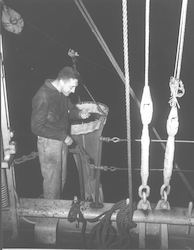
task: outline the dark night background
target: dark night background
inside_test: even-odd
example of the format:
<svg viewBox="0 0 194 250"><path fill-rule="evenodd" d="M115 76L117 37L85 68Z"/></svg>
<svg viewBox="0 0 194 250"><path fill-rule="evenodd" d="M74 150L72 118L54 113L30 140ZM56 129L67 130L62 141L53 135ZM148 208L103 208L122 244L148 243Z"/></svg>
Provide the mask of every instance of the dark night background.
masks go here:
<svg viewBox="0 0 194 250"><path fill-rule="evenodd" d="M33 151L37 151L36 144L36 138L32 133L30 128L31 104L32 97L47 78L55 78L59 70L66 65L72 65L71 59L67 54L70 47L79 53L77 68L81 74L83 81L96 101L103 103L109 107L109 114L102 135L106 137L113 137L126 138L125 89L122 81L95 37L73 0L5 0L6 5L21 14L25 23L24 28L19 36L2 29L5 70L11 128L15 134L13 140L17 142L17 148L16 159L29 154ZM150 16L150 50L149 81L154 109L152 121L150 125L150 138L156 139L151 127L156 128L162 139L167 139L166 122L170 108L168 103L170 95L169 80L174 72L181 6L182 0L155 0L151 2ZM194 140L194 135L193 131L194 125L193 113L194 101L193 97L194 93L194 34L193 30L194 18L194 0L189 0L188 7L185 38L181 72L180 77L184 84L186 92L184 96L179 99L180 108L179 113L179 129L175 139L186 140ZM83 0L84 4L116 60L123 71L123 48L122 25L122 13L121 0ZM128 0L129 51L130 83L138 99L141 100L144 83L145 0ZM38 158L15 166L17 190L19 197L37 198L41 193L41 175ZM138 188L141 184L140 172L133 169L140 168L140 158L141 152L140 143L133 140L141 137L142 126L139 109L131 97L131 119L133 186L134 199L139 202ZM101 177L105 198L105 202L115 202L128 197L128 176L126 170L111 172L102 172ZM126 142L120 143L103 143L102 165L113 166L127 169L127 151ZM192 197L177 172L173 172L169 200L171 206L187 206ZM194 170L194 144L176 143L174 160L182 170ZM69 155L68 174L64 194L64 199L72 199L74 195L79 196L78 177L75 164L71 155ZM160 188L163 183L162 171L151 171L148 181L151 191L148 201L156 204L160 198ZM150 148L150 168L163 168L164 151L159 143L151 143ZM83 101L91 101L90 97L83 87L79 86L77 93ZM194 189L194 173L184 172L185 176Z"/></svg>

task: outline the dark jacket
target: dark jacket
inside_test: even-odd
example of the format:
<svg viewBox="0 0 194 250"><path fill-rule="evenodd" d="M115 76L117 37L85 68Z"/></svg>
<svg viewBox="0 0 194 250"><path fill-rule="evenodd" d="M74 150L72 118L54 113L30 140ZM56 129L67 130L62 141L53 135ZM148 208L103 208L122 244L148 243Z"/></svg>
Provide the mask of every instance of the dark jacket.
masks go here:
<svg viewBox="0 0 194 250"><path fill-rule="evenodd" d="M33 107L31 118L31 127L32 131L35 135L44 137L46 138L59 140L64 141L69 133L69 119L80 119L79 114L80 110L77 109L71 102L69 98L65 96L56 89L51 83L52 80L46 80L44 85L40 88L33 98L32 103L32 109Z"/></svg>

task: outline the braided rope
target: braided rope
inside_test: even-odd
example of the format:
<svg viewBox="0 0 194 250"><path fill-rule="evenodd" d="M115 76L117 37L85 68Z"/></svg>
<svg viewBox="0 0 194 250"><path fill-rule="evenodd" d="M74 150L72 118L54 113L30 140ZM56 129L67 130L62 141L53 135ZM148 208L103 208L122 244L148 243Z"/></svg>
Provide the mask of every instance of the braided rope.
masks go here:
<svg viewBox="0 0 194 250"><path fill-rule="evenodd" d="M178 79L180 78L180 74L182 59L183 47L184 43L185 29L186 20L187 10L188 0L183 0L182 3L181 16L180 20L179 33L177 49L176 60L174 72L174 78Z"/></svg>
<svg viewBox="0 0 194 250"><path fill-rule="evenodd" d="M128 53L128 38L127 11L127 0L122 0L122 4L123 22L123 38L124 52L124 56L125 76L125 87L126 113L127 131L127 135L128 161L128 182L129 194L130 204L132 204L133 197L132 188L132 183L131 156L131 131L130 112L130 89L129 72Z"/></svg>
<svg viewBox="0 0 194 250"><path fill-rule="evenodd" d="M165 151L164 163L163 176L163 180L164 184L161 187L160 192L162 199L170 193L170 182L172 174L174 156L175 146L175 136L177 133L179 125L177 107L180 108L179 104L177 100L177 97L181 97L184 95L185 91L184 86L181 80L180 79L180 74L182 58L184 39L185 31L186 17L188 0L183 0L182 3L181 16L180 20L179 33L176 58L174 73L174 76L170 78L170 82L169 84L171 93L171 97L169 102L171 107L171 110L168 117L167 122L167 129L168 137L166 146ZM167 189L167 191L164 190Z"/></svg>
<svg viewBox="0 0 194 250"><path fill-rule="evenodd" d="M185 30L186 20L187 10L188 0L183 0L182 3L181 16L180 21L179 32L177 48L175 65L174 72L174 76L170 78L169 86L170 86L171 95L169 103L171 104L169 105L173 107L178 106L176 107L180 108L179 104L177 100L177 97L181 97L184 95L185 91L183 83L180 79L180 75L182 60L183 49L184 43Z"/></svg>
<svg viewBox="0 0 194 250"><path fill-rule="evenodd" d="M96 220L101 218L101 219L98 224L95 225L92 229L90 235L89 248L91 249L93 245L94 237L95 239L99 249L116 248L116 249L121 248L129 248L129 247L131 243L130 228L131 229L137 226L135 223L130 220L130 218L136 208L136 204L134 202L132 205L132 211L128 204L126 204L126 200L121 200L113 205L111 209L103 213L97 217L93 219L87 220L91 222L96 222ZM117 222L118 236L116 230L112 225L111 217L114 212L118 211L117 215L116 224Z"/></svg>
<svg viewBox="0 0 194 250"><path fill-rule="evenodd" d="M110 50L105 42L98 29L94 23L91 17L85 7L81 0L74 0L74 1L78 7L83 16L91 29L93 33L96 37L98 41L102 47L112 64L116 70L118 74L125 85L125 77L121 69L115 59ZM136 96L132 88L130 86L130 93L139 108L140 104L139 101Z"/></svg>
<svg viewBox="0 0 194 250"><path fill-rule="evenodd" d="M149 175L149 150L150 142L149 133L149 129L148 125L150 124L152 118L153 110L153 104L151 98L150 89L148 83L149 58L149 26L150 4L150 0L146 0L145 17L145 85L143 91L142 98L140 106L140 110L143 127L142 131L141 142L141 175L142 185L139 187L138 192L141 199L140 203L139 201L139 207L143 200L143 203L147 203L145 199L149 196L150 190L149 185L148 187L147 182ZM144 207L148 208L148 205Z"/></svg>
<svg viewBox="0 0 194 250"><path fill-rule="evenodd" d="M148 79L149 63L149 32L150 34L149 27L149 23L150 7L150 0L146 0L145 21L145 86L148 86Z"/></svg>

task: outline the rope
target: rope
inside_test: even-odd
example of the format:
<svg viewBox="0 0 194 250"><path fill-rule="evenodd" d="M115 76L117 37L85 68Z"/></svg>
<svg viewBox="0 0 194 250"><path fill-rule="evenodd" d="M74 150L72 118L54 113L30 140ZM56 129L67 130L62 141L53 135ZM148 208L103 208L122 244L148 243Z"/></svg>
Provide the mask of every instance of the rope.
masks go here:
<svg viewBox="0 0 194 250"><path fill-rule="evenodd" d="M183 96L185 92L183 83L180 79L180 75L182 60L183 49L184 43L185 29L187 10L188 0L183 0L182 3L181 16L180 21L179 32L176 57L174 72L174 76L170 78L170 81L169 86L170 84L171 97L169 102L170 104L170 106L177 106L179 109L180 107L178 103L177 98L177 97L181 97Z"/></svg>
<svg viewBox="0 0 194 250"><path fill-rule="evenodd" d="M163 200L170 192L170 182L172 174L174 156L175 146L175 136L177 133L179 125L178 118L178 114L177 107L180 108L179 103L178 105L177 97L182 97L185 91L184 86L182 82L179 78L180 78L180 73L182 58L183 46L184 42L185 26L186 20L187 6L188 0L183 0L182 3L181 17L180 20L179 33L176 59L174 72L174 76L170 78L170 81L169 86L170 84L171 97L169 102L171 107L171 110L168 117L167 122L167 129L168 137L165 152L164 164L163 177L164 182L162 186L161 185L160 193Z"/></svg>
<svg viewBox="0 0 194 250"><path fill-rule="evenodd" d="M188 0L183 0L182 3L181 16L180 20L179 33L177 49L176 61L175 65L174 74L174 78L179 79L180 77L180 73L182 60L182 56L184 41L185 30L186 18L187 10Z"/></svg>
<svg viewBox="0 0 194 250"><path fill-rule="evenodd" d="M125 77L125 92L126 108L126 112L127 132L127 143L128 167L128 182L129 194L129 198L131 202L131 207L133 202L132 182L132 176L131 149L131 131L130 112L130 87L129 72L128 53L128 29L127 10L127 0L122 0L122 4L123 22L123 37L124 57ZM130 219L132 220L132 216Z"/></svg>
<svg viewBox="0 0 194 250"><path fill-rule="evenodd" d="M133 203L132 210L128 204L126 204L126 200L122 200L114 204L110 210L104 212L98 216L92 219L85 219L83 215L81 205L81 201L74 197L71 208L69 212L67 218L70 223L78 221L76 227L79 228L79 223L82 222L81 237L82 243L85 248L88 244L90 250L92 247L94 242L94 238L97 245L99 249L110 248L128 248L131 243L131 239L130 232L131 229L137 226L136 224L129 219L133 213L136 209L136 205L137 204ZM87 222L93 223L98 222L92 229L90 233L90 237L87 245L86 242L85 233L87 225ZM117 215L116 224L117 222L118 236L116 229L112 226L111 215L117 211L118 211Z"/></svg>
<svg viewBox="0 0 194 250"><path fill-rule="evenodd" d="M126 204L126 200L121 200L113 205L113 207L109 210L102 214L103 216L99 223L94 226L91 231L90 235L91 235L89 244L89 248L92 248L93 244L92 245L95 236L96 242L97 244L99 249L114 248L118 249L119 248L129 248L129 247L131 243L130 228L131 229L137 226L136 224L129 219L133 213L133 212L136 208L136 207L135 203L134 205L133 203L132 210L128 204ZM112 214L118 210L116 222L117 223L118 235L115 229L112 225L111 218ZM101 215L97 217L100 219Z"/></svg>
<svg viewBox="0 0 194 250"><path fill-rule="evenodd" d="M148 86L148 79L149 63L149 23L150 7L150 0L146 0L146 5L145 22L145 86Z"/></svg>
<svg viewBox="0 0 194 250"><path fill-rule="evenodd" d="M166 146L164 164L164 169L163 174L164 184L162 185L160 193L163 198L164 196L164 189L167 188L167 196L170 192L170 185L169 185L172 174L173 164L174 155L175 145L175 136L178 130L178 124L179 126L178 119L177 107L172 107L167 121L167 128L168 138Z"/></svg>
<svg viewBox="0 0 194 250"><path fill-rule="evenodd" d="M102 137L102 136L98 139L106 142L120 143L118 142L125 142L128 140L125 138L121 138L123 139L116 137L117 136L111 138L109 137ZM188 140L177 140L174 142L181 143L193 143L194 145L194 141ZM167 140L157 139L159 140L151 139L151 142L167 142ZM135 143L136 142L142 141L139 139L134 139Z"/></svg>
<svg viewBox="0 0 194 250"><path fill-rule="evenodd" d="M185 184L190 193L194 200L194 191L192 187L182 172L179 171L182 171L175 162L175 168L178 172L180 176ZM158 139L159 140L161 140L161 138L155 128L153 128L153 131ZM161 144L161 145L164 150L165 150L165 145L162 141Z"/></svg>
<svg viewBox="0 0 194 250"><path fill-rule="evenodd" d="M85 19L91 29L93 33L96 37L98 41L102 47L109 59L116 70L118 74L122 80L125 85L125 77L122 71L116 61L109 49L103 38L98 30L98 29L94 23L91 17L85 7L81 0L74 0L74 1ZM139 100L137 98L132 88L130 86L130 93L135 101L138 107L140 106Z"/></svg>
<svg viewBox="0 0 194 250"><path fill-rule="evenodd" d="M139 188L138 192L140 197L143 201L144 204L146 202L146 198L149 196L150 190L149 186L147 184L149 173L149 148L150 142L148 125L150 124L152 118L153 108L153 104L151 98L150 89L148 83L148 76L149 54L149 16L150 0L146 0L145 21L145 86L144 86L142 98L140 106L140 110L143 127L142 131L141 142L141 176L142 184Z"/></svg>

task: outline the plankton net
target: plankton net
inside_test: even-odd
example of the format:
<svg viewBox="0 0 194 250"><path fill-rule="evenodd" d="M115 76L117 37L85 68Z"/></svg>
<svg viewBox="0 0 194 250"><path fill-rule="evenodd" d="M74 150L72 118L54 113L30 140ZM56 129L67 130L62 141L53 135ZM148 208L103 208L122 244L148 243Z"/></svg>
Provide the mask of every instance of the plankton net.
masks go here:
<svg viewBox="0 0 194 250"><path fill-rule="evenodd" d="M75 121L71 126L71 135L72 137L79 147L81 147L90 160L88 161L83 157L79 154L73 154L78 169L79 175L83 176L81 181L80 179L80 186L83 182L83 187L84 191L83 192L85 200L95 200L95 195L96 191L99 192L99 202L103 202L103 194L102 187L101 183L98 183L99 172L96 168L91 168L91 163L95 166L100 166L101 160L101 143L102 143L99 139L102 133L107 117L109 110L107 106L101 103L89 102L83 102L76 105L80 110L84 109L88 109L91 115L90 118L83 121ZM99 188L99 190L96 190L96 187Z"/></svg>

